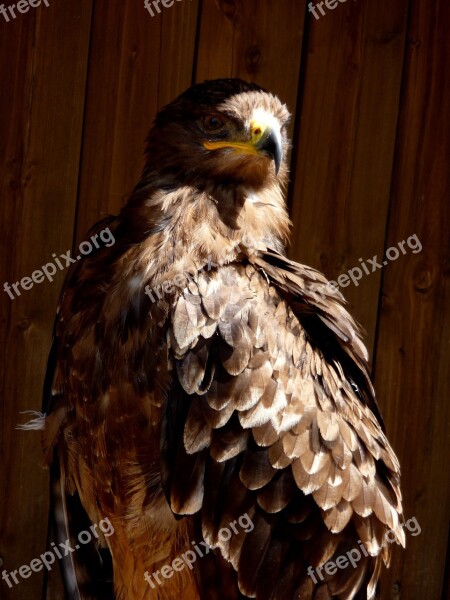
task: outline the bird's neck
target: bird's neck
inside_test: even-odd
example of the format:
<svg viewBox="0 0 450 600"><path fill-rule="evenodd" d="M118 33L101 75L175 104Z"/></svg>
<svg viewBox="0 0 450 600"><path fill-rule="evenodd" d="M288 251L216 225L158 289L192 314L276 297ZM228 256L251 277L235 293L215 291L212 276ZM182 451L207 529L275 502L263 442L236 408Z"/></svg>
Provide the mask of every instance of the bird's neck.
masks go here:
<svg viewBox="0 0 450 600"><path fill-rule="evenodd" d="M131 223L144 247L153 248L159 262L166 265L178 261L188 254L194 266L200 268L208 262L220 265L234 260L240 255L270 248L282 252L288 240L290 223L280 186L274 181L270 186L259 191L237 187L229 189L225 186L202 190L191 186L183 186L172 189L165 188L138 190L139 197L133 197L121 215Z"/></svg>

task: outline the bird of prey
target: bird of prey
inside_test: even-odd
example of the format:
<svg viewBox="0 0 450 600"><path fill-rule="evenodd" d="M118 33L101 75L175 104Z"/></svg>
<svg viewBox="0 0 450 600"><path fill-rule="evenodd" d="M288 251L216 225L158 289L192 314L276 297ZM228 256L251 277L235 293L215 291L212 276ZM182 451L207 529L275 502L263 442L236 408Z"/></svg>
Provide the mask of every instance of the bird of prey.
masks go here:
<svg viewBox="0 0 450 600"><path fill-rule="evenodd" d="M63 574L68 598L115 598L119 600L234 600L252 598L267 600L376 598L381 564L389 563L392 541L404 545L399 463L385 435L368 372L367 353L358 327L343 305L343 297L319 272L286 258L290 222L283 196L288 176L287 164L289 111L277 97L258 86L236 79L222 79L194 85L158 113L149 135L143 174L118 217L110 216L92 229L94 234L107 227L116 243L99 247L71 266L61 295L45 387L45 416L41 424L44 450L51 467L56 540L71 540L71 555ZM79 530L107 519L115 533L95 536L90 544L75 544Z"/></svg>

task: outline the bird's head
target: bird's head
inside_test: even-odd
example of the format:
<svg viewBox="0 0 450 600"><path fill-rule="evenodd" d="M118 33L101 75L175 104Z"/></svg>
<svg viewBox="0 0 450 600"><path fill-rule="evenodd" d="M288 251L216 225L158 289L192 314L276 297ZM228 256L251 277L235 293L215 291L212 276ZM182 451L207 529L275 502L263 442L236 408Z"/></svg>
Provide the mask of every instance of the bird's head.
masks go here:
<svg viewBox="0 0 450 600"><path fill-rule="evenodd" d="M286 156L288 145L286 129L290 113L278 98L254 84L250 84L238 79L222 79L195 85L182 94L159 113L149 136L148 145L149 167L160 176L176 179L186 185L201 186L210 188L241 185L257 191L275 180L283 183L287 175Z"/></svg>
<svg viewBox="0 0 450 600"><path fill-rule="evenodd" d="M142 237L169 230L171 239L164 242L165 247L174 247L178 243L199 248L204 255L217 255L219 247L236 245L246 236L265 246L281 249L288 239L289 221L282 190L287 180L287 126L290 115L285 105L275 96L256 85L237 79L222 79L194 85L159 112L148 137L147 162L143 175L123 213L131 228Z"/></svg>

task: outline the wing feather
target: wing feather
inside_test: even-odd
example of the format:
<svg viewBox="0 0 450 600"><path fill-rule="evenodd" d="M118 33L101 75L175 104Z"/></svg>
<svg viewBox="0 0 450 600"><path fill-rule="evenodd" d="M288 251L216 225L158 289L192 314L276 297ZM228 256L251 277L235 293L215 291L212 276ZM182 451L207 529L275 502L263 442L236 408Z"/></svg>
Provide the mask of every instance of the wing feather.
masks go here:
<svg viewBox="0 0 450 600"><path fill-rule="evenodd" d="M179 393L169 395L170 401L184 404L186 415L183 444L179 444L177 458L167 467L171 473L169 496L174 513L192 515L201 525L204 540L234 566L241 594L258 598L294 598L300 592L307 598L330 597L337 592L350 598L365 584L373 595L381 558L388 562L390 551L382 546L384 532L392 527L402 543L398 463L383 431L367 370L367 356L359 336L359 330L341 304L340 295L330 294L316 298L308 287L308 282L324 283L322 276L273 253L254 257L248 266L233 264L211 272L199 273L195 286L183 293L173 310L167 338L175 362ZM356 569L325 578L316 584L306 574L309 566L317 567L356 545L360 535L368 552ZM244 531L237 525L242 514L252 518L252 527ZM209 360L212 377L199 397ZM223 532L233 522L238 530L225 541Z"/></svg>

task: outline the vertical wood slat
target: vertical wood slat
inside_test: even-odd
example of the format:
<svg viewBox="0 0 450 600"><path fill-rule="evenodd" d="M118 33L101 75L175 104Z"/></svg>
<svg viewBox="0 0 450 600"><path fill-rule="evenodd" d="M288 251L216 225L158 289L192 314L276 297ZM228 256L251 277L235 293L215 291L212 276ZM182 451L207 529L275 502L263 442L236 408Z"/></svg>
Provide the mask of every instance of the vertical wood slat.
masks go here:
<svg viewBox="0 0 450 600"><path fill-rule="evenodd" d="M100 0L94 4L93 29L88 78L88 87L85 111L85 120L79 186L79 198L76 241L80 242L94 223L107 214L118 212L143 165L143 143L140 147L135 141L143 139L146 133L141 122L143 109L150 117L156 112L158 85L158 61L160 42L160 16L150 17L140 2L107 2ZM152 68L145 69L149 61Z"/></svg>
<svg viewBox="0 0 450 600"><path fill-rule="evenodd" d="M35 462L23 465L23 454L28 453L34 457L38 451L39 440L28 437L26 447L22 448L22 440L13 429L19 419L18 410L31 407L27 399L19 400L22 393L13 370L19 352L15 338L24 333L18 326L17 299L12 301L2 289L0 300L0 347L3 348L0 375L0 479L3 483L0 495L0 564L9 571L18 568L23 562L23 548L20 537L24 527L29 527L30 546L35 554L45 533L45 525L40 526L39 519L44 516L46 487L43 478L37 478ZM0 70L4 87L0 99L0 128L2 139L0 146L0 192L1 196L0 241L0 260L1 282L17 281L16 275L23 272L21 252L16 246L16 237L20 229L22 198L21 180L29 118L29 101L32 85L32 69L34 50L35 13L15 23L0 22ZM5 581L1 581L0 596L6 600L16 600L21 590L9 590ZM33 492L44 498L42 504L34 507L31 498L24 501L26 480ZM22 372L21 379L22 386L26 385ZM20 506L24 512L22 516Z"/></svg>
<svg viewBox="0 0 450 600"><path fill-rule="evenodd" d="M259 83L286 102L294 118L299 83L306 1L279 0L275 3L270 0L254 0L250 2L241 0L242 16L237 25L234 43L233 76Z"/></svg>
<svg viewBox="0 0 450 600"><path fill-rule="evenodd" d="M77 225L78 243L94 223L107 213L116 214L120 210L142 171L145 140L158 108L191 84L195 46L195 28L197 20L198 1L177 3L152 16L145 10L143 2L112 3L104 1L96 2L93 23L93 38L84 134ZM178 39L176 51L169 46Z"/></svg>
<svg viewBox="0 0 450 600"><path fill-rule="evenodd" d="M448 453L450 366L450 236L450 178L448 168L450 156L450 84L448 76L450 49L445 24L450 24L450 4L445 0L438 0L431 5L425 0L412 0L411 13L392 191L392 195L386 244L393 245L400 239L416 234L422 243L423 250L395 262L384 274L375 367L375 383L384 402L382 407L390 437L394 440L401 464L406 518L416 517L421 527L421 534L413 538L406 529L407 549L395 553L392 568L383 578L388 598L425 598L436 599L445 598L444 579L450 504L450 480Z"/></svg>
<svg viewBox="0 0 450 600"><path fill-rule="evenodd" d="M293 2L289 0L279 0L275 3L270 0L204 0L199 31L198 56L196 67L196 81L231 76L258 83L280 97L294 113L296 107L303 36L303 29L305 10L305 0Z"/></svg>
<svg viewBox="0 0 450 600"><path fill-rule="evenodd" d="M2 223L2 242L1 268L4 280L13 283L27 276L69 248L73 232L90 29L91 2L70 0L63 2L55 0L49 7L41 6L0 25L2 71L6 80L0 114L2 137L1 164L5 169L1 178L3 210L7 217ZM2 570L13 571L40 555L45 549L48 508L47 500L48 476L42 465L39 434L15 431L16 424L27 419L19 411L40 409L42 385L57 299L64 272L59 272L52 283L46 280L12 300L2 290L2 330L1 345L5 352L1 386L1 478L4 488L0 517L0 555L3 560ZM2 579L0 594L6 600L39 597L43 573L33 573L32 578L22 579L10 589Z"/></svg>
<svg viewBox="0 0 450 600"><path fill-rule="evenodd" d="M233 77L233 50L234 30L233 25L238 9L238 0L202 0L202 7L197 38L197 58L195 66L195 82L201 82L221 77L226 78Z"/></svg>
<svg viewBox="0 0 450 600"><path fill-rule="evenodd" d="M293 236L291 256L324 272L332 281L352 268L361 266L359 261L382 256L388 207L390 181L397 122L408 0L382 0L378 2L362 2L342 4L317 20L310 15L308 31L308 52L305 58L302 96L297 119L298 127L294 143L294 183L291 190L292 202ZM366 342L372 356L381 270L368 276L364 275L358 287L345 281L341 291L350 303L349 309L368 331Z"/></svg>
<svg viewBox="0 0 450 600"><path fill-rule="evenodd" d="M172 10L165 10L162 17L162 39L160 59L160 69L158 99L158 110L170 102L192 84L194 68L198 16L200 0L184 0L179 4L175 4Z"/></svg>

